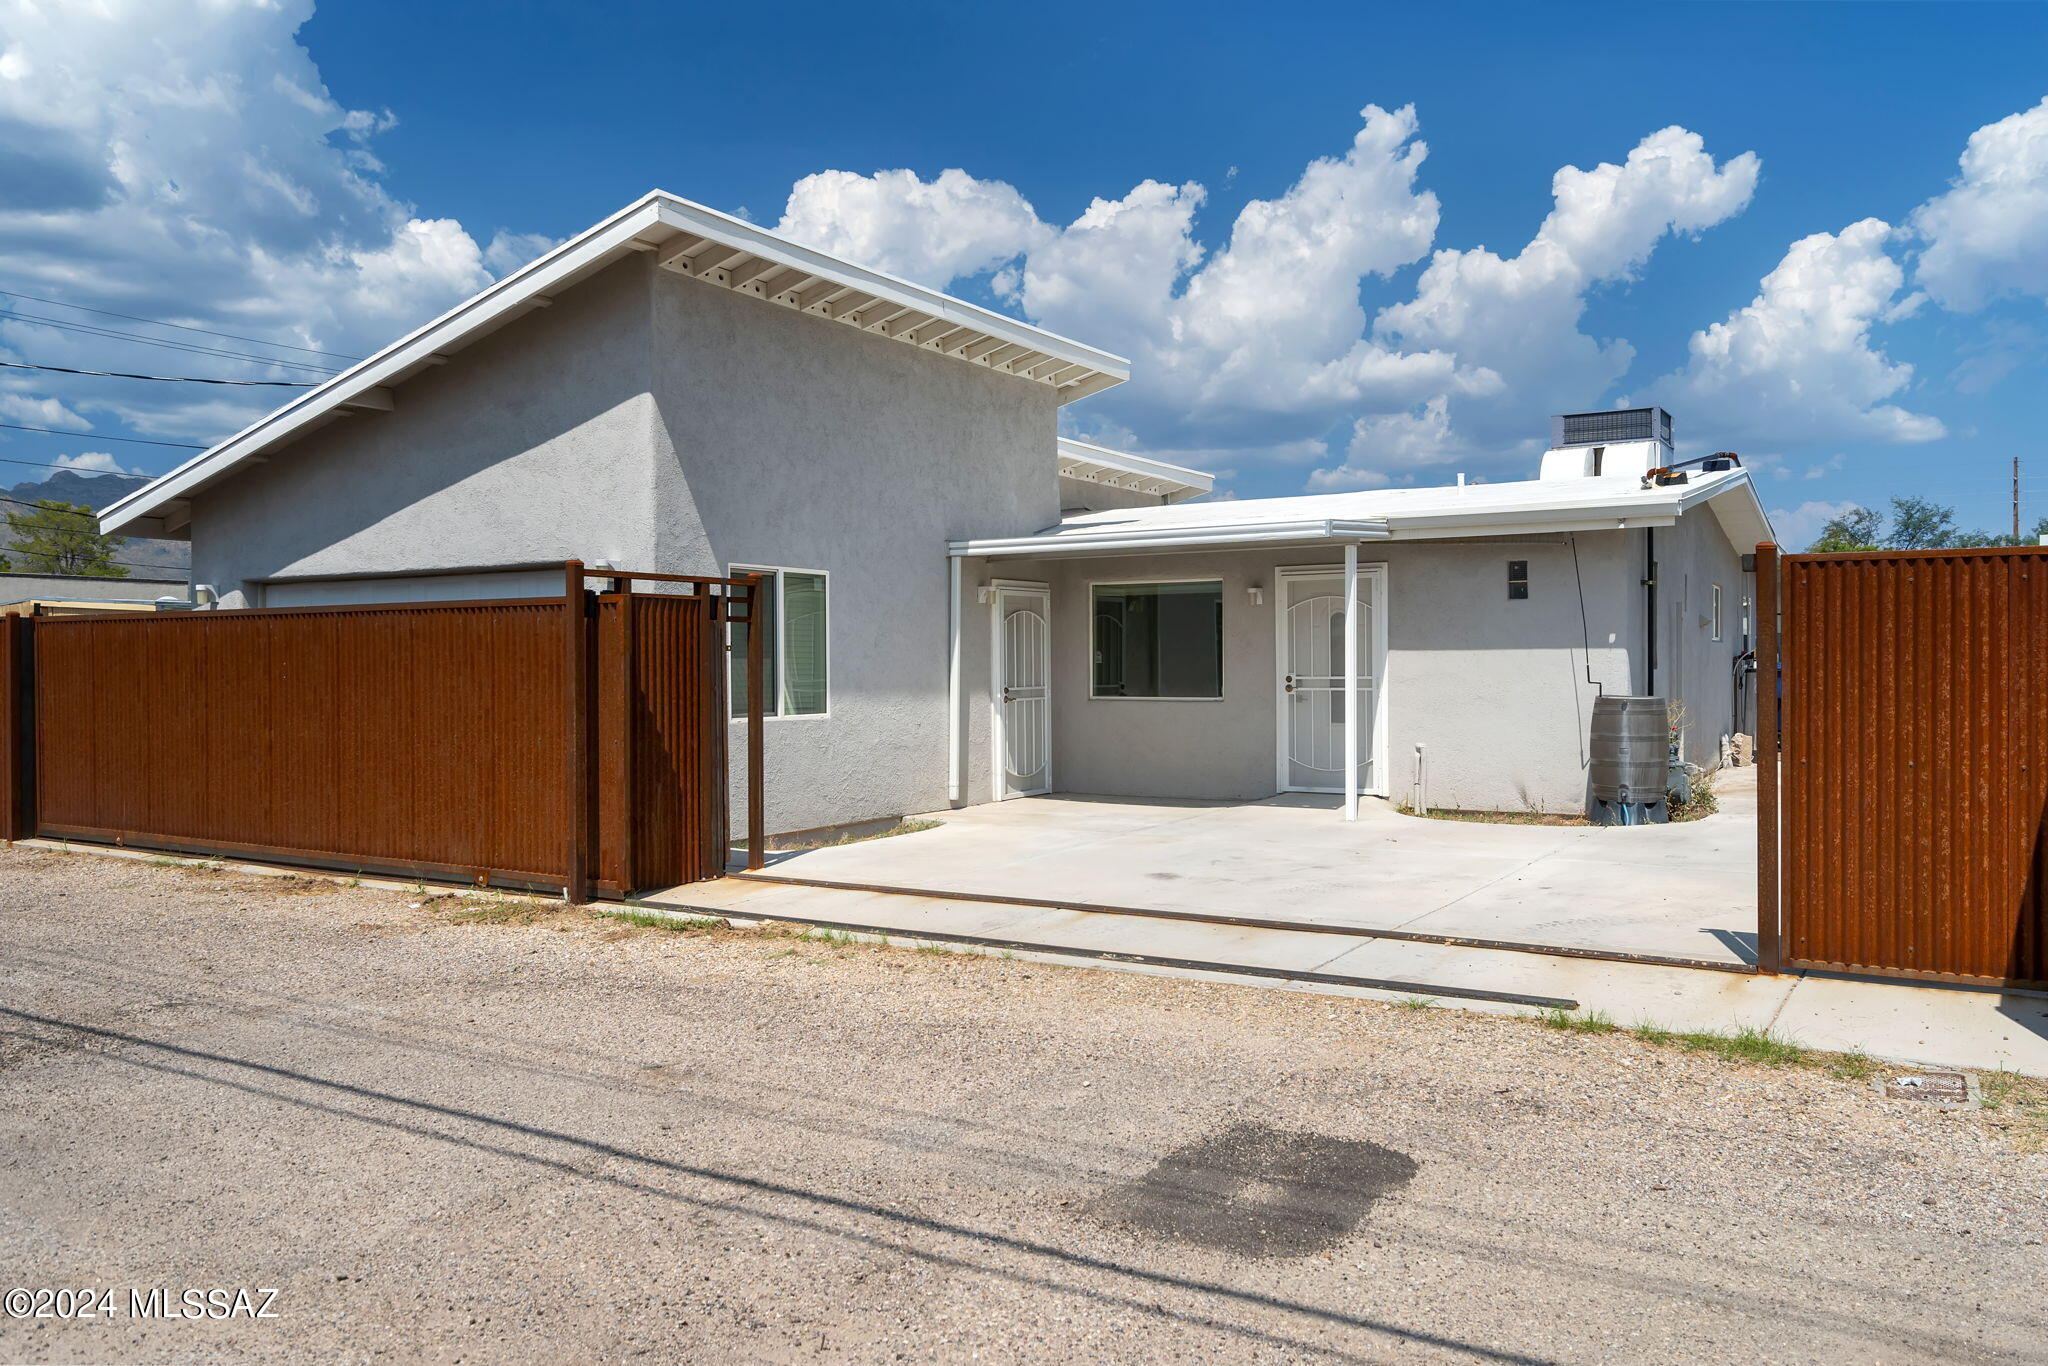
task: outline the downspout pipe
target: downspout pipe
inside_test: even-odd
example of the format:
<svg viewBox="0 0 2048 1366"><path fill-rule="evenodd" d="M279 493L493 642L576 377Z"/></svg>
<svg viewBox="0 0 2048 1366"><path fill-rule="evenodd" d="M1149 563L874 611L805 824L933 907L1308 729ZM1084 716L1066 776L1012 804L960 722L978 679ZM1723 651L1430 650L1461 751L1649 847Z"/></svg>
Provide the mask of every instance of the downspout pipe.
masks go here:
<svg viewBox="0 0 2048 1366"><path fill-rule="evenodd" d="M1656 544L1654 527L1646 527L1646 548L1644 578L1646 620L1645 681L1642 691L1645 696L1655 696L1658 665L1658 608Z"/></svg>

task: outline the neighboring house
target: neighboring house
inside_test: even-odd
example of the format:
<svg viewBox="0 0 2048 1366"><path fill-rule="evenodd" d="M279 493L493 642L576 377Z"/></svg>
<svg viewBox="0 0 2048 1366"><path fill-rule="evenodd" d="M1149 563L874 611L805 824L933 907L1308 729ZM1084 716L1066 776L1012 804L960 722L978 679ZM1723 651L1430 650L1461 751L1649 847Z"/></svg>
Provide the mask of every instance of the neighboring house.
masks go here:
<svg viewBox="0 0 2048 1366"><path fill-rule="evenodd" d="M46 607L66 607L74 605L113 605L153 609L160 598L176 598L181 604L189 600L188 583L182 579L32 573L26 572L0 572L0 612L18 612L39 602Z"/></svg>
<svg viewBox="0 0 2048 1366"><path fill-rule="evenodd" d="M103 512L105 531L191 540L194 582L228 607L544 595L561 592L560 561L687 574L768 571L773 589L766 769L770 830L785 833L1044 790L1216 799L1343 787L1341 566L1349 545L1360 563L1359 782L1368 793L1407 796L1420 744L1433 805L1583 808L1592 698L1657 689L1685 702L1688 754L1707 765L1738 718L1731 686L1750 591L1738 557L1769 530L1742 469L1691 470L1682 484L1644 480L1672 460L1667 418L1653 409L1586 419L1622 425L1610 441L1558 440L1534 482L1206 503L1210 475L1057 436L1060 408L1127 378L1122 358L800 245L702 206L654 193ZM1644 584L1652 536L1659 582Z"/></svg>

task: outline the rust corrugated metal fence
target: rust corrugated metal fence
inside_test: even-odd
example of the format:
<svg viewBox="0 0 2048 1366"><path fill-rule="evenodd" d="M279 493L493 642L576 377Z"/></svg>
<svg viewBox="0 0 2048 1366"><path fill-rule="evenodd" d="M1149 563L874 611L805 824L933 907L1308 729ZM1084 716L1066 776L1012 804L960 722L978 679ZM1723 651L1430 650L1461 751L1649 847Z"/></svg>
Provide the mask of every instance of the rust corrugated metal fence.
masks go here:
<svg viewBox="0 0 2048 1366"><path fill-rule="evenodd" d="M1760 757L1779 759L1780 781L1762 805L1765 877L1762 912L1769 919L1774 892L1787 966L1976 983L2048 985L2048 829L2048 548L1778 556L1759 551L1759 604L1765 621L1775 596L1781 613L1782 751L1771 757L1768 722L1760 726ZM1770 677L1768 653L1760 648L1761 680Z"/></svg>
<svg viewBox="0 0 2048 1366"><path fill-rule="evenodd" d="M6 688L0 833L113 843L526 888L619 894L722 875L726 859L724 623L747 598L746 581L666 578L688 592L588 595L573 563L562 598L8 620L0 657Z"/></svg>
<svg viewBox="0 0 2048 1366"><path fill-rule="evenodd" d="M721 876L726 856L726 705L724 653L715 615L716 598L627 592L600 598L595 709L600 780L596 847L601 885L665 886Z"/></svg>

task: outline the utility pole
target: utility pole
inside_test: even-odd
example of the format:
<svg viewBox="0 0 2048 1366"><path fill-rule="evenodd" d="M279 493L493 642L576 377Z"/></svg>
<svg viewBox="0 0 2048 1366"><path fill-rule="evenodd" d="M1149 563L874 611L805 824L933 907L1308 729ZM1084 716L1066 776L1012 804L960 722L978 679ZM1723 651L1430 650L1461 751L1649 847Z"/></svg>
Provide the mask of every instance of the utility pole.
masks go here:
<svg viewBox="0 0 2048 1366"><path fill-rule="evenodd" d="M2012 535L2014 545L2020 544L2020 457L2014 456L2012 462Z"/></svg>

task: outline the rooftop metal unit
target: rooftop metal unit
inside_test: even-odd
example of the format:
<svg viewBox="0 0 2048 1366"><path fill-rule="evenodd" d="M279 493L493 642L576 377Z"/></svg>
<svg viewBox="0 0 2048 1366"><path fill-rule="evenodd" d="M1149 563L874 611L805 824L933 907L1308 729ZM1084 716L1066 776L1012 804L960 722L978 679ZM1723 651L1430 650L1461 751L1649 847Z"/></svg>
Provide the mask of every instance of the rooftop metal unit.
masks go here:
<svg viewBox="0 0 2048 1366"><path fill-rule="evenodd" d="M1660 407L1639 408L1556 415L1552 417L1551 448L1556 448L1655 440L1672 444L1672 416Z"/></svg>

